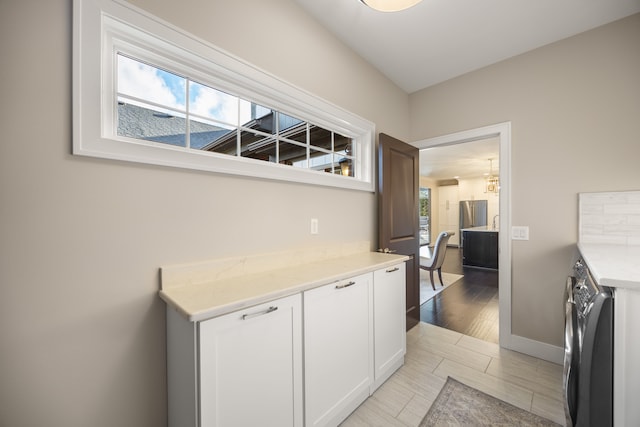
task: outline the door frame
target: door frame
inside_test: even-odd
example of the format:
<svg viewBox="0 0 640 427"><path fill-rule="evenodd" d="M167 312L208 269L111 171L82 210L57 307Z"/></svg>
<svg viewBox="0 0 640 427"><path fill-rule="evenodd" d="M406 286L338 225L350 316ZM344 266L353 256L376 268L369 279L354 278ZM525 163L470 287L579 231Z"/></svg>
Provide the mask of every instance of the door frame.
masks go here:
<svg viewBox="0 0 640 427"><path fill-rule="evenodd" d="M513 348L513 339L511 327L511 296L512 292L511 273L512 267L511 263L512 249L510 236L511 222L511 121L487 126L422 140L410 143L420 150L440 146L444 146L476 141L495 137L499 138L499 173L500 177L499 224L499 276L499 346L507 348Z"/></svg>

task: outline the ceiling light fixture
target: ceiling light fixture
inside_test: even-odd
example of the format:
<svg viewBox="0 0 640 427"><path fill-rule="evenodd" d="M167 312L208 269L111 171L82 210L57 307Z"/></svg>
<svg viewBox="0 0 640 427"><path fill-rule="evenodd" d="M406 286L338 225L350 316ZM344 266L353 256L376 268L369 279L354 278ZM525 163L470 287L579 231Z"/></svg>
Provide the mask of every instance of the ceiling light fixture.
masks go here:
<svg viewBox="0 0 640 427"><path fill-rule="evenodd" d="M359 0L364 4L368 6L373 9L384 12L394 12L404 10L410 8L423 0Z"/></svg>

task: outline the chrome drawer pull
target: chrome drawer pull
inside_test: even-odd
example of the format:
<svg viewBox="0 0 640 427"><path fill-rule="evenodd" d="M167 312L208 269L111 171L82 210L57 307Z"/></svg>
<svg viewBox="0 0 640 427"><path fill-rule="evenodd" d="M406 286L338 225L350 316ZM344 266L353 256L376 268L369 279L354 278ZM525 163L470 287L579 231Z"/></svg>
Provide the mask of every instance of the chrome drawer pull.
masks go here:
<svg viewBox="0 0 640 427"><path fill-rule="evenodd" d="M337 289L341 289L349 287L356 284L356 282L352 281L349 282L345 284L337 285L334 287Z"/></svg>
<svg viewBox="0 0 640 427"><path fill-rule="evenodd" d="M387 273L391 273L399 270L399 267L394 267L396 268L387 269L386 271Z"/></svg>
<svg viewBox="0 0 640 427"><path fill-rule="evenodd" d="M271 313L277 310L279 308L276 306L272 306L267 309L261 312L254 313L250 314L245 314L242 316L242 320L246 320L255 317Z"/></svg>

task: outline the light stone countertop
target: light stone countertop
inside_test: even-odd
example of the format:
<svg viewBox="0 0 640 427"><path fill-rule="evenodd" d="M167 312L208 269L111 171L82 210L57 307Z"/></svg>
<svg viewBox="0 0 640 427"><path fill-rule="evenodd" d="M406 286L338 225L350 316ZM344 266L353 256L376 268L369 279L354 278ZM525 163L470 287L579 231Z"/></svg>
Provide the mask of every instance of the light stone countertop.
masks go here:
<svg viewBox="0 0 640 427"><path fill-rule="evenodd" d="M621 245L590 243L578 243L578 248L592 275L599 285L617 288L626 288L640 291L640 246L636 245Z"/></svg>
<svg viewBox="0 0 640 427"><path fill-rule="evenodd" d="M165 283L165 276L170 276L163 270L163 283L160 297L189 321L200 321L226 314L238 310L294 294L320 286L384 268L406 261L410 257L403 255L386 254L375 252L361 252L329 259L325 259L292 265L288 267L265 271L249 272L232 277L224 277L214 274L208 279L199 272L198 281L184 274L184 283L180 283L180 278L171 277L171 284ZM238 263L247 261L238 259ZM177 267L184 271L184 266Z"/></svg>
<svg viewBox="0 0 640 427"><path fill-rule="evenodd" d="M484 232L499 232L499 228L494 228L490 226L476 226L478 227L473 227L461 229L461 231Z"/></svg>

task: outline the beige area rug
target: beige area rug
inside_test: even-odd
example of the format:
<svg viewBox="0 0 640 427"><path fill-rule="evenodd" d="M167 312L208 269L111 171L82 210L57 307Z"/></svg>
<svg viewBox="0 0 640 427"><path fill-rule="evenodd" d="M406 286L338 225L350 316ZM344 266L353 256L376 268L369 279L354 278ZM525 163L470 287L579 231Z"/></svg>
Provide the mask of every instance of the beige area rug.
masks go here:
<svg viewBox="0 0 640 427"><path fill-rule="evenodd" d="M419 427L458 426L537 426L542 427L559 425L551 421L491 396L448 377L446 383L421 423Z"/></svg>
<svg viewBox="0 0 640 427"><path fill-rule="evenodd" d="M431 285L428 271L420 269L420 305L432 298L446 288L456 282L464 276L462 275L447 273L442 272L442 275L444 286L441 286L437 272L434 272L434 279L436 290L434 291Z"/></svg>

